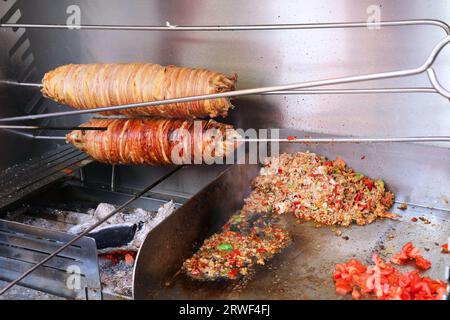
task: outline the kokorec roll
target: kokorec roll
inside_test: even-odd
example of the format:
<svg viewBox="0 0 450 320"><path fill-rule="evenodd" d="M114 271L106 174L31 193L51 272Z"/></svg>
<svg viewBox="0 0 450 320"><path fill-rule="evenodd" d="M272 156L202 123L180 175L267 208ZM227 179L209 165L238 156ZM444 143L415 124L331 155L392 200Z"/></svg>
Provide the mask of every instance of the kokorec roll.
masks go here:
<svg viewBox="0 0 450 320"><path fill-rule="evenodd" d="M107 127L106 131L89 131L77 130L73 131L66 136L67 141L88 154L97 161L112 164L158 165L177 164L212 163L218 158L223 158L232 153L238 145L235 138L240 138L239 134L229 125L219 123L213 120L189 120L137 118L133 119L93 119L81 126Z"/></svg>
<svg viewBox="0 0 450 320"><path fill-rule="evenodd" d="M61 104L67 105L77 109L87 109L135 103L140 103L189 96L218 93L234 90L237 77L236 73L229 76L205 69L199 69L144 63L118 63L116 64L72 64L61 66L45 74L42 82L43 86L42 91L43 95ZM104 112L103 115L150 116L182 119L226 116L232 106L228 98L203 100L165 105L143 107Z"/></svg>

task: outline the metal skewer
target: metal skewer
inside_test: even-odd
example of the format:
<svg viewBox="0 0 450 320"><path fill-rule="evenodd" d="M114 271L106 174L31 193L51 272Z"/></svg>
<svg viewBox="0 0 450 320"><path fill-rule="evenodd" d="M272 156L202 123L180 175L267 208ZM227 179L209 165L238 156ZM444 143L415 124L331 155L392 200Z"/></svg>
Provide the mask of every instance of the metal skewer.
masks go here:
<svg viewBox="0 0 450 320"><path fill-rule="evenodd" d="M27 130L72 130L93 131L91 130L99 131L103 131L107 130L107 127L81 127L73 126L75 127L54 126L40 126L14 125L0 125L0 129L6 129Z"/></svg>
<svg viewBox="0 0 450 320"><path fill-rule="evenodd" d="M23 273L17 278L6 286L0 290L0 295L2 295L11 288L44 264L70 246L96 228L105 222L126 207L130 204L138 199L144 195L156 186L167 178L172 175L184 166L178 166L172 170L132 197L127 201L118 207L102 219L101 219L83 232L59 248L49 255L44 259Z"/></svg>
<svg viewBox="0 0 450 320"><path fill-rule="evenodd" d="M273 138L261 138L235 139L236 142L247 142L251 143L258 142L264 142L271 143L275 142L282 143L302 143L306 144L323 143L385 143L408 142L450 142L450 136L420 136L416 137L402 137L370 138L356 138L350 137L344 138L340 137L320 138L281 138L277 139ZM37 139L42 139L47 140L51 139L60 140L65 140L66 138L62 136L35 136L27 134L23 134L30 138Z"/></svg>
<svg viewBox="0 0 450 320"><path fill-rule="evenodd" d="M439 82L436 77L433 69L431 68L438 55L441 51L450 41L450 36L447 36L434 47L424 64L416 68L394 71L354 76L302 82L284 85L272 86L232 91L220 93L199 95L146 102L120 105L90 109L58 112L46 114L21 116L0 119L0 122L17 121L30 120L55 117L112 111L134 108L181 103L199 100L205 100L259 94L270 92L323 86L341 84L373 80L402 77L420 74L426 71L429 79L434 89L441 95L450 100L450 92L443 87Z"/></svg>
<svg viewBox="0 0 450 320"><path fill-rule="evenodd" d="M400 137L378 138L285 138L273 139L269 138L257 139L236 139L236 141L241 142L265 142L292 143L303 143L307 144L320 143L380 143L403 142L450 142L450 136L422 136L420 137Z"/></svg>
<svg viewBox="0 0 450 320"><path fill-rule="evenodd" d="M342 22L320 23L281 24L242 25L220 25L198 26L187 26L175 25L168 22L163 26L150 26L128 25L79 25L57 24L31 24L9 23L1 23L0 28L19 28L42 29L60 29L71 30L75 29L84 30L107 30L140 31L249 31L272 30L288 30L311 29L349 28L356 28L376 26L385 27L408 26L414 25L435 26L440 28L450 35L450 27L444 21L433 19L414 19L410 20L384 21L375 23L361 22Z"/></svg>
<svg viewBox="0 0 450 320"><path fill-rule="evenodd" d="M315 94L367 94L390 93L437 93L437 89L430 87L407 87L403 88L399 87L400 88L370 88L348 89L308 89L300 90L296 89L292 90L286 90L263 92L262 95L278 95ZM29 83L0 80L0 84L6 84L18 86L42 88L44 86L39 83Z"/></svg>

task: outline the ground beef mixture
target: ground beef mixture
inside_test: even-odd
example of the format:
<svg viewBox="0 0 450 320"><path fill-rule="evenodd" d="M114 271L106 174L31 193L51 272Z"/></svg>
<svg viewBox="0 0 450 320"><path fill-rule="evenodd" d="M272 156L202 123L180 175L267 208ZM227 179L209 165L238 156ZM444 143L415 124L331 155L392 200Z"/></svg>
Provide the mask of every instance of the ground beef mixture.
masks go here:
<svg viewBox="0 0 450 320"><path fill-rule="evenodd" d="M393 205L394 197L393 193L386 191L384 182L380 179L374 180L350 169L340 157L333 161L328 160L324 157L308 152L299 152L291 154L282 154L278 157L268 158L259 176L255 178L253 185L254 190L245 201L244 212L257 212L294 213L299 219L312 220L322 224L347 226L354 222L361 226L372 222L378 218L393 218L397 216L386 211Z"/></svg>
<svg viewBox="0 0 450 320"><path fill-rule="evenodd" d="M373 180L360 173L354 172L340 157L331 162L324 157L308 152L300 153L283 154L278 157L269 158L262 169L260 175L253 181L253 190L239 213L232 216L219 233L215 234L206 240L194 256L184 262L183 269L190 277L203 280L234 279L248 273L250 267L256 264L261 264L291 243L288 231L280 225L276 214L294 213L296 217L307 220L312 220L322 224L331 225L337 224L347 226L354 222L360 225L372 222L379 217L393 218L397 216L386 211L393 205L394 194L386 191L383 180Z"/></svg>
<svg viewBox="0 0 450 320"><path fill-rule="evenodd" d="M247 274L250 268L256 264L264 265L266 260L270 258L289 244L290 240L289 234L282 226L278 224L278 219L270 213L260 214L247 214L242 212L232 216L229 220L222 228L221 232L215 234L206 240L198 251L189 259L184 262L183 267L184 271L191 277L201 280L234 279Z"/></svg>

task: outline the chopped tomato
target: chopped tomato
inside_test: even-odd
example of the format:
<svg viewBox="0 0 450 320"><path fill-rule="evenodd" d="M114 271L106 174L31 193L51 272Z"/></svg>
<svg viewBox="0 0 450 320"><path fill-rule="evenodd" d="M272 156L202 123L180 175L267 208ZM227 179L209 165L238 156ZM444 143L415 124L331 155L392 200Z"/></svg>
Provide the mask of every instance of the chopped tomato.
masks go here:
<svg viewBox="0 0 450 320"><path fill-rule="evenodd" d="M374 185L374 181L366 177L364 177L362 178L363 182L368 189L371 190L372 190Z"/></svg>
<svg viewBox="0 0 450 320"><path fill-rule="evenodd" d="M289 136L288 135L287 140L289 140L289 141L297 139L297 136Z"/></svg>
<svg viewBox="0 0 450 320"><path fill-rule="evenodd" d="M199 269L193 269L191 272L191 273L193 276L197 276L201 274L200 273Z"/></svg>
<svg viewBox="0 0 450 320"><path fill-rule="evenodd" d="M336 289L336 293L342 295L344 295L351 292L352 291L352 287L350 286L349 282L343 279L338 279L335 281Z"/></svg>
<svg viewBox="0 0 450 320"><path fill-rule="evenodd" d="M417 266L418 267L423 270L426 270L430 268L431 266L431 261L428 260L420 256L417 257L415 262Z"/></svg>
<svg viewBox="0 0 450 320"><path fill-rule="evenodd" d="M238 270L236 269L232 269L228 272L228 276L231 278L233 278L237 276Z"/></svg>
<svg viewBox="0 0 450 320"><path fill-rule="evenodd" d="M449 253L449 250L447 242L446 244L441 245L441 252L444 253Z"/></svg>
<svg viewBox="0 0 450 320"><path fill-rule="evenodd" d="M278 169L278 173L281 174L283 173L283 170L282 169Z"/></svg>
<svg viewBox="0 0 450 320"><path fill-rule="evenodd" d="M346 263L336 264L333 279L335 282L337 293L343 295L351 293L354 299L359 299L365 296L374 296L378 299L387 300L429 300L442 299L445 294L447 285L444 281L436 280L426 277L422 277L417 270L403 273L392 265L384 260L375 253L372 258L374 266L366 266L357 260L351 259ZM413 247L411 243L407 243L403 247L397 258L402 261L403 255L414 255L417 267L430 267L432 263L420 256L418 248Z"/></svg>
<svg viewBox="0 0 450 320"><path fill-rule="evenodd" d="M391 260L392 263L400 265L404 264L410 261L411 260L415 260L416 266L425 271L431 267L431 262L421 256L420 251L418 248L414 247L412 243L408 241L402 248L400 252L395 254Z"/></svg>
<svg viewBox="0 0 450 320"><path fill-rule="evenodd" d="M355 202L357 202L361 200L363 196L363 193L362 192L358 192L356 196L355 197Z"/></svg>

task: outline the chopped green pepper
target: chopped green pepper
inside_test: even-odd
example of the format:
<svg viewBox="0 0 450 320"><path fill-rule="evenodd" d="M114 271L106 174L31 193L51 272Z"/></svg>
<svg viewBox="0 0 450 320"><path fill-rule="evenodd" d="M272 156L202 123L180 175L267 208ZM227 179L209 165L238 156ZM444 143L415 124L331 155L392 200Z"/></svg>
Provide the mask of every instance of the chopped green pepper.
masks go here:
<svg viewBox="0 0 450 320"><path fill-rule="evenodd" d="M235 215L234 217L233 215L232 222L234 223L238 223L242 222L242 217L239 215Z"/></svg>
<svg viewBox="0 0 450 320"><path fill-rule="evenodd" d="M380 189L383 191L385 190L385 184L383 180L379 179L378 179L376 180L375 181L375 185Z"/></svg>
<svg viewBox="0 0 450 320"><path fill-rule="evenodd" d="M233 250L233 246L229 243L224 242L219 245L218 244L218 249L222 251L228 251Z"/></svg>
<svg viewBox="0 0 450 320"><path fill-rule="evenodd" d="M365 176L361 173L355 173L355 177L358 182L360 180Z"/></svg>

